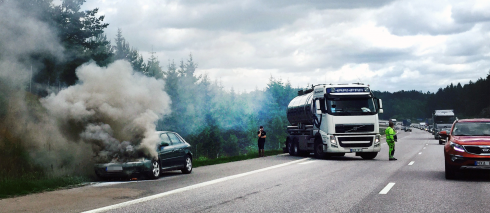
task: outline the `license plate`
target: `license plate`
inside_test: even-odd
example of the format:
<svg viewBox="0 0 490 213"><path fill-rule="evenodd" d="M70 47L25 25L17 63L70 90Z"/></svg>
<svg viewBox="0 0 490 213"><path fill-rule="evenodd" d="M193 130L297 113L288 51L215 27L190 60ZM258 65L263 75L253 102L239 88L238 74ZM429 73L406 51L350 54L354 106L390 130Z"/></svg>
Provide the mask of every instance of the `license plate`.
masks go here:
<svg viewBox="0 0 490 213"><path fill-rule="evenodd" d="M123 166L111 166L106 168L107 172L119 172L123 170L122 167Z"/></svg>
<svg viewBox="0 0 490 213"><path fill-rule="evenodd" d="M475 166L490 166L490 161L475 161Z"/></svg>
<svg viewBox="0 0 490 213"><path fill-rule="evenodd" d="M360 152L363 150L361 149L350 149L350 152Z"/></svg>

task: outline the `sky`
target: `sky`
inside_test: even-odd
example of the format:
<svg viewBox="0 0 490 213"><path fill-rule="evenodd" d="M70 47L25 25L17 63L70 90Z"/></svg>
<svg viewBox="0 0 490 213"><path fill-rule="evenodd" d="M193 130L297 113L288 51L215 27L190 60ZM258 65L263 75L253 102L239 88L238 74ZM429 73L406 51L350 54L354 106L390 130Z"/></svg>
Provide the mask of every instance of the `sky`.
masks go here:
<svg viewBox="0 0 490 213"><path fill-rule="evenodd" d="M361 82L370 85L372 90L387 91L411 90L436 92L438 88L460 82L464 84L488 76L490 67L490 1L485 0L339 0L139 0L87 0L82 9L99 8L99 15L105 15L105 22L109 24L106 33L113 43L119 27L129 44L138 49L145 59L154 51L165 71L169 61L187 60L190 53L198 64L197 75L207 74L212 80L219 80L225 89L246 92L265 88L271 77L290 82L293 87L305 87L312 84Z"/></svg>

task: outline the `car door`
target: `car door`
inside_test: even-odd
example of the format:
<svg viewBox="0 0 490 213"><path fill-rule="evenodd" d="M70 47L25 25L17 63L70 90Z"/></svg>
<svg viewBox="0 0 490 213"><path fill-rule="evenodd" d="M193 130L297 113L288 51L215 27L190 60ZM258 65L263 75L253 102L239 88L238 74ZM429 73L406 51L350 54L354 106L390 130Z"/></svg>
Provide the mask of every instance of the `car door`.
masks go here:
<svg viewBox="0 0 490 213"><path fill-rule="evenodd" d="M160 134L161 144L158 151L159 155L159 156L161 168L168 168L172 166L173 166L171 162L171 161L173 157L173 152L174 148L170 139L166 133L162 133Z"/></svg>
<svg viewBox="0 0 490 213"><path fill-rule="evenodd" d="M170 139L174 145L174 153L172 154L174 158L173 159L173 165L178 166L180 166L184 164L185 158L185 150L186 144L181 141L179 137L174 133L168 133L168 135Z"/></svg>

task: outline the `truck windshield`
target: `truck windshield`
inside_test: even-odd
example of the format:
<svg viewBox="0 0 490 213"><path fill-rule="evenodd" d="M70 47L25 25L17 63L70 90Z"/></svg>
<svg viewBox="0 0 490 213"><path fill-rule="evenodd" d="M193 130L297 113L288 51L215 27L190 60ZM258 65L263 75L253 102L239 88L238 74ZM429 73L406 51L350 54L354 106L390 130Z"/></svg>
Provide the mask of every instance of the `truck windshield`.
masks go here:
<svg viewBox="0 0 490 213"><path fill-rule="evenodd" d="M455 117L453 116L434 116L434 119L435 123L440 124L451 124L455 121Z"/></svg>
<svg viewBox="0 0 490 213"><path fill-rule="evenodd" d="M374 103L372 98L366 98L335 98L326 100L327 104L327 113L334 115L345 115L349 116L352 115L373 115L377 113Z"/></svg>

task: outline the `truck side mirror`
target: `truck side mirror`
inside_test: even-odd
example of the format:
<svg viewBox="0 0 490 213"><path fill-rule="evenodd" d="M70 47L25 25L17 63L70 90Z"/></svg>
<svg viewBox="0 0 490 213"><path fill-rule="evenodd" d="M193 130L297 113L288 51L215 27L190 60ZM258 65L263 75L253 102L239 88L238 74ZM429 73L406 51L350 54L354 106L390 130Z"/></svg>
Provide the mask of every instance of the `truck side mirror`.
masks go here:
<svg viewBox="0 0 490 213"><path fill-rule="evenodd" d="M316 114L322 114L321 106L320 103L320 99L316 99L315 102Z"/></svg>

